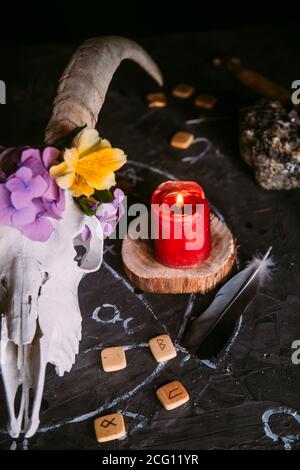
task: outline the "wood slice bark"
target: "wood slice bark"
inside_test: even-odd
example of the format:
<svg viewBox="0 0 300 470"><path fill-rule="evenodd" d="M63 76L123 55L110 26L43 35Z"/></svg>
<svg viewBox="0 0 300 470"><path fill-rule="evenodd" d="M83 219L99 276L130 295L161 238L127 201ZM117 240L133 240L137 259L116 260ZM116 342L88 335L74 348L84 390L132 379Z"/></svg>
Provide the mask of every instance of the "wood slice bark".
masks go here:
<svg viewBox="0 0 300 470"><path fill-rule="evenodd" d="M124 268L128 279L138 288L146 292L159 293L168 293L172 294L197 292L203 294L213 289L230 274L234 264L236 256L236 243L232 234L226 224L220 221L215 215L211 215L211 224L212 250L208 259L199 265L192 268L185 269L171 268L163 265L156 260L154 254L153 246L150 240L134 239L132 235L134 226L129 227L128 233L126 237L123 241L122 250L122 256ZM137 224L140 218L133 222Z"/></svg>

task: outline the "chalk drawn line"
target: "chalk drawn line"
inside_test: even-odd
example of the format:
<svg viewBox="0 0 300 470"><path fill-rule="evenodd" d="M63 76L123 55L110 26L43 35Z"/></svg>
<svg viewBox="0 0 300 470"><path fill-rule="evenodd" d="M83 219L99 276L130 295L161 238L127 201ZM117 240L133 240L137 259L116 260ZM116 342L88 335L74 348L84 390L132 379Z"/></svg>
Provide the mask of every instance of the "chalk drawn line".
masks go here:
<svg viewBox="0 0 300 470"><path fill-rule="evenodd" d="M300 439L300 433L284 436L279 435L272 431L269 421L272 416L278 414L284 414L288 415L292 417L300 424L300 416L298 412L290 408L282 407L275 408L267 410L263 413L262 418L263 423L264 427L264 431L267 437L271 439L274 442L282 441L284 445L285 450L292 450L292 444L296 441Z"/></svg>

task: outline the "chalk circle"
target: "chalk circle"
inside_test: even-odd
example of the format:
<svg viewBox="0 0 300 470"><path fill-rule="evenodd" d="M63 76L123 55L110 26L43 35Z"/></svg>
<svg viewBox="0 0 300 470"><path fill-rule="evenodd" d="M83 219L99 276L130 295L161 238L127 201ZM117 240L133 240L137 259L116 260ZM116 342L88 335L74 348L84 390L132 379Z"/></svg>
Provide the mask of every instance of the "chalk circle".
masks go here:
<svg viewBox="0 0 300 470"><path fill-rule="evenodd" d="M96 322L104 324L108 324L115 323L119 321L123 321L122 317L121 319L121 314L119 310L116 306L116 305L105 303L95 309L92 315L92 320L93 318ZM107 313L107 309L111 311L111 318L107 319L102 319L101 316L104 313L108 314Z"/></svg>
<svg viewBox="0 0 300 470"><path fill-rule="evenodd" d="M295 410L282 407L265 411L262 416L262 420L264 424L264 431L267 437L271 438L275 442L282 441L286 450L291 450L291 444L300 439L300 433L293 435L281 436L277 434L272 431L270 426L269 421L272 416L276 414L286 414L292 416L300 425L300 415Z"/></svg>

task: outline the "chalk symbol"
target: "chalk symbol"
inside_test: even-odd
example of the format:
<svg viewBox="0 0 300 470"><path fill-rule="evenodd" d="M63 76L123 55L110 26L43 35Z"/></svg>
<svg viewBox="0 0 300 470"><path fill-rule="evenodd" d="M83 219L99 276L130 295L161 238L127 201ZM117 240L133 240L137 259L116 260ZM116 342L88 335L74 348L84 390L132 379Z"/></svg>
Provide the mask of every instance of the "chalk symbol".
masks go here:
<svg viewBox="0 0 300 470"><path fill-rule="evenodd" d="M274 415L281 414L285 414L290 416L295 419L296 422L300 424L300 416L297 411L288 408L282 407L278 407L280 408L270 409L264 412L262 416L262 420L264 425L264 431L267 437L271 438L275 442L282 441L284 445L285 450L292 450L292 444L296 441L300 439L300 433L296 434L283 436L277 434L271 430L270 423L270 418Z"/></svg>
<svg viewBox="0 0 300 470"><path fill-rule="evenodd" d="M115 426L118 424L114 423L115 418L113 418L110 422L108 419L104 419L101 423L101 427L106 428L110 426L111 425Z"/></svg>
<svg viewBox="0 0 300 470"><path fill-rule="evenodd" d="M202 158L202 157L206 156L212 147L212 145L210 141L208 139L199 137L200 138L196 138L193 142L193 146L196 143L202 143L204 144L204 148L202 150L199 154L182 158L182 162L190 164L192 164L196 162Z"/></svg>
<svg viewBox="0 0 300 470"><path fill-rule="evenodd" d="M169 391L168 398L171 399L172 399L182 394L182 391L177 392L179 393L172 393L177 391L175 390L179 390L179 387L176 387L176 388Z"/></svg>
<svg viewBox="0 0 300 470"><path fill-rule="evenodd" d="M157 342L159 346L161 351L162 351L164 350L166 345L163 340L164 339L157 339Z"/></svg>

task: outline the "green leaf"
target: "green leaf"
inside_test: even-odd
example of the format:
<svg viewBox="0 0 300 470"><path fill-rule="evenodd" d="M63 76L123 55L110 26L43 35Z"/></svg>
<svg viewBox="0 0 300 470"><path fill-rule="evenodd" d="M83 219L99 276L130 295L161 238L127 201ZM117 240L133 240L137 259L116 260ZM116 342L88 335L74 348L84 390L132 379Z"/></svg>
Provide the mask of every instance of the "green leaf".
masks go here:
<svg viewBox="0 0 300 470"><path fill-rule="evenodd" d="M84 129L87 127L87 124L84 125L76 128L66 137L59 139L53 146L57 148L58 150L62 151L71 146L72 142L77 135Z"/></svg>
<svg viewBox="0 0 300 470"><path fill-rule="evenodd" d="M114 199L113 193L111 191L107 190L95 190L95 191L92 196L94 198L99 202L102 203L112 202Z"/></svg>
<svg viewBox="0 0 300 470"><path fill-rule="evenodd" d="M91 209L90 205L89 200L86 196L82 196L78 198L75 198L75 200L86 215L91 216L92 216L96 215L97 211L102 203L110 202L113 201L114 197L111 191L107 190L95 190L95 191L91 197L101 204L95 209L97 210Z"/></svg>
<svg viewBox="0 0 300 470"><path fill-rule="evenodd" d="M88 200L85 196L82 196L76 199L81 208L86 215L91 216L97 215L96 214L96 210L91 209L89 205Z"/></svg>

